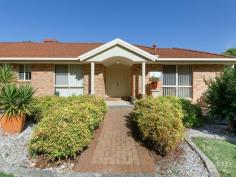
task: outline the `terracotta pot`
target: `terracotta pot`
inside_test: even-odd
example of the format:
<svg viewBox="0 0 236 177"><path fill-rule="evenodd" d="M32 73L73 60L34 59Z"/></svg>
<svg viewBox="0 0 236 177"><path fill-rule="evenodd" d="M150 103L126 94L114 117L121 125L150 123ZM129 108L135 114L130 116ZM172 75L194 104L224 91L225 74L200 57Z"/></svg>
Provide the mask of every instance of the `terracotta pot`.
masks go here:
<svg viewBox="0 0 236 177"><path fill-rule="evenodd" d="M19 133L23 130L25 122L25 115L18 115L20 116L12 117L8 117L4 116L0 119L1 127L3 130L4 134L12 134Z"/></svg>

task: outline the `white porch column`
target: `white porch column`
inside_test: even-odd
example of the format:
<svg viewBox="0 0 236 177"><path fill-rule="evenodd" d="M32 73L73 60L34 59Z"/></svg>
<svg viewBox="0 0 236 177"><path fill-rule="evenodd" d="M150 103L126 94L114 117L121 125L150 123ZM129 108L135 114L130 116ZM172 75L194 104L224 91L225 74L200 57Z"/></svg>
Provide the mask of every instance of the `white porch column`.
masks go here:
<svg viewBox="0 0 236 177"><path fill-rule="evenodd" d="M146 68L146 64L144 60L142 63L142 95L146 95L146 93L145 89L146 91L145 87L145 83L146 77L145 79Z"/></svg>
<svg viewBox="0 0 236 177"><path fill-rule="evenodd" d="M94 84L95 80L94 78L95 76L94 77L95 69L95 63L93 62L91 62L91 73L90 71L91 75L91 81L90 79L91 82L90 84L91 86L90 90L91 88L90 93L91 94L95 94L95 82Z"/></svg>

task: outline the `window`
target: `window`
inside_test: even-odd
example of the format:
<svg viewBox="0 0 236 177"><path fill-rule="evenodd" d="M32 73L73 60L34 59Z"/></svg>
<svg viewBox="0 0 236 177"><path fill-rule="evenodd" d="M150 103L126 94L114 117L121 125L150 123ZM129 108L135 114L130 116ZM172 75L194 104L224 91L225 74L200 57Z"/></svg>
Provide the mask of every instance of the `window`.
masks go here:
<svg viewBox="0 0 236 177"><path fill-rule="evenodd" d="M76 64L74 65L55 65L55 94L61 96L67 96L78 95L83 94L83 78L82 69L81 65Z"/></svg>
<svg viewBox="0 0 236 177"><path fill-rule="evenodd" d="M19 64L19 79L22 80L31 80L31 65L27 64Z"/></svg>
<svg viewBox="0 0 236 177"><path fill-rule="evenodd" d="M182 97L187 98L191 98L192 96L192 69L191 65L167 65L163 67L163 94L164 96L169 95Z"/></svg>

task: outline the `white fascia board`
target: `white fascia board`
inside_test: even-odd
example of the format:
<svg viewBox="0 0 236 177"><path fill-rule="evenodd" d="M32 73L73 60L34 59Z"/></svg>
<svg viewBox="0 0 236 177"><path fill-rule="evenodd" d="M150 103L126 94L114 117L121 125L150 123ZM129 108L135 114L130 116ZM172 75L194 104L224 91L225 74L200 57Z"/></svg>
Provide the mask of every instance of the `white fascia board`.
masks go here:
<svg viewBox="0 0 236 177"><path fill-rule="evenodd" d="M236 58L158 58L157 62L160 61L166 61L179 62L177 61L186 62L184 61L191 62L202 62L200 61L205 62L236 62Z"/></svg>
<svg viewBox="0 0 236 177"><path fill-rule="evenodd" d="M156 61L158 58L158 56L153 55L147 52L142 50L139 48L124 41L118 38L117 38L105 44L90 51L86 53L79 56L78 58L81 61L85 60L110 48L114 46L119 45L132 51L142 56L151 60L152 61Z"/></svg>
<svg viewBox="0 0 236 177"><path fill-rule="evenodd" d="M76 58L63 58L59 57L61 58L55 57L0 57L0 61L78 61L78 59Z"/></svg>

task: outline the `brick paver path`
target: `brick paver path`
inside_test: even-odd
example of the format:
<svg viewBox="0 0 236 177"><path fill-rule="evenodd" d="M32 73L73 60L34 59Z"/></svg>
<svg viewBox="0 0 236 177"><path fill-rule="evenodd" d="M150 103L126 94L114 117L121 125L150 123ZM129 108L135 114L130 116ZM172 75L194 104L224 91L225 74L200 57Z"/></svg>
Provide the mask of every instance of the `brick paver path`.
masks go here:
<svg viewBox="0 0 236 177"><path fill-rule="evenodd" d="M132 109L130 108L118 108L116 109L110 109L107 114L103 123L96 133L93 141L89 147L81 156L75 166L74 170L82 172L99 172L104 173L108 172L117 173L155 173L155 165L153 159L149 155L148 150L139 143L135 139L132 133L130 122L128 116Z"/></svg>

